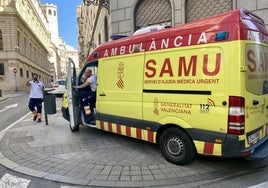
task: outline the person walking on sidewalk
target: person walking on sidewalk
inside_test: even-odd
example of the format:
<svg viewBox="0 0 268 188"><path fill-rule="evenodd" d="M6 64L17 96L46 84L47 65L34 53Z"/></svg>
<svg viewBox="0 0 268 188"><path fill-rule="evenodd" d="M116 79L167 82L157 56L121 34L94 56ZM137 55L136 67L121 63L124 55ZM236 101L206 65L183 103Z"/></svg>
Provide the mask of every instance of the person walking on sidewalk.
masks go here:
<svg viewBox="0 0 268 188"><path fill-rule="evenodd" d="M36 121L38 118L38 122L41 122L42 113L42 109L43 93L44 86L43 82L42 82L38 80L38 76L35 72L32 76L32 80L28 80L26 84L28 86L30 86L30 91L29 102L28 106L32 113L33 113L34 117L33 116L33 121Z"/></svg>

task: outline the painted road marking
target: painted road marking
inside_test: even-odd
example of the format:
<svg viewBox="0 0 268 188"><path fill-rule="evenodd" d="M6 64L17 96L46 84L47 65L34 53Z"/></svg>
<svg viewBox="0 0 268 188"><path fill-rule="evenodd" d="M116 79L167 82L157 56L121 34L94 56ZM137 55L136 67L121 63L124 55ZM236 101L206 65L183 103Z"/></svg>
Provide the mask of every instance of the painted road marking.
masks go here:
<svg viewBox="0 0 268 188"><path fill-rule="evenodd" d="M31 180L21 178L8 174L6 174L1 178L0 183L0 187L3 188L27 188Z"/></svg>
<svg viewBox="0 0 268 188"><path fill-rule="evenodd" d="M19 122L21 121L30 114L32 113L30 112L29 112L15 122L10 125L3 130L1 131L0 132L2 132L6 131L15 125Z"/></svg>
<svg viewBox="0 0 268 188"><path fill-rule="evenodd" d="M16 108L18 105L18 103L10 105L4 107L4 109L0 110L0 113L7 110L11 108Z"/></svg>

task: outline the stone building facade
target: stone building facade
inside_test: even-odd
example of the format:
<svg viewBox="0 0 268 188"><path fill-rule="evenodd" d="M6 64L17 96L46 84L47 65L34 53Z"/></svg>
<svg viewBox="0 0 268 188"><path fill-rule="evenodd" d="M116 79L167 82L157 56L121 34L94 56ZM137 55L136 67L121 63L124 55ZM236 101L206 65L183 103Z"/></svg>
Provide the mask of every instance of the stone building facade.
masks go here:
<svg viewBox="0 0 268 188"><path fill-rule="evenodd" d="M111 36L113 34L117 34L132 35L137 30L144 27L157 24L168 26L174 26L197 20L201 18L239 8L244 8L249 10L262 18L265 22L267 28L268 30L268 1L266 0L207 0L123 0L109 0L109 10L100 6L91 5L89 6L81 5L78 16L79 41L80 61L85 60L91 50L103 42L107 41L107 36ZM96 2L101 2L100 0Z"/></svg>
<svg viewBox="0 0 268 188"><path fill-rule="evenodd" d="M78 58L74 58L79 52L73 48L70 54L69 49L61 37L59 37L58 28L58 17L57 6L53 4L41 4L39 0L0 0L0 90L5 91L14 91L27 90L28 88L25 84L29 78L30 80L33 73L37 73L39 75L39 79L45 83L46 87L52 87L53 82L58 79L66 79L66 66L67 60L71 53L74 60L78 62ZM17 69L16 73L12 72Z"/></svg>
<svg viewBox="0 0 268 188"><path fill-rule="evenodd" d="M48 25L49 31L53 31L54 32L50 32L50 41L48 58L51 64L51 81L58 79L60 67L59 46L59 41L58 22L58 15L57 6L53 4L47 3L43 5L42 6L42 7L46 16L48 21Z"/></svg>
<svg viewBox="0 0 268 188"><path fill-rule="evenodd" d="M32 77L32 73L37 73L40 79L47 85L50 83L51 77L50 68L51 70L51 65L47 58L48 50L50 43L50 33L48 27L48 22L40 3L39 0L25 0L21 1L11 0L0 0L0 89L4 91L26 90L25 82ZM16 69L16 74L12 71Z"/></svg>
<svg viewBox="0 0 268 188"><path fill-rule="evenodd" d="M81 67L86 58L89 54L91 50L92 50L102 43L108 41L109 39L109 34L113 33L112 32L110 11L109 13L109 7L105 8L100 6L79 6L81 7L77 7L77 17L78 29L79 37L78 35L79 53L79 57L80 67Z"/></svg>

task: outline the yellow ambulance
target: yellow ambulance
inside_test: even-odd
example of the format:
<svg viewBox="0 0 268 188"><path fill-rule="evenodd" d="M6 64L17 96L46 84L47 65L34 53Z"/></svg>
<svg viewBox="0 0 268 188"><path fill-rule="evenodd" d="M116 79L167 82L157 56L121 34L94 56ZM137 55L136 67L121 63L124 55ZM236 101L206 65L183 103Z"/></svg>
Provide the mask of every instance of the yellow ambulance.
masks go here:
<svg viewBox="0 0 268 188"><path fill-rule="evenodd" d="M113 36L114 40L103 44L96 48L88 57L80 73L76 77L74 65L70 59L68 73L68 93L64 95L63 104L63 116L70 121L70 127L72 131L78 131L81 124L123 135L159 144L160 149L166 159L174 164L186 164L193 160L196 154L221 157L225 158L244 157L255 159L262 159L267 157L268 153L268 34L262 19L248 11L242 8L189 23L169 28L157 26L151 26L127 37L118 35ZM73 87L84 83L84 73L89 67L97 79L96 108L92 108L93 102L87 102L91 109L91 115L85 115L83 102L85 99L80 97L80 90Z"/></svg>

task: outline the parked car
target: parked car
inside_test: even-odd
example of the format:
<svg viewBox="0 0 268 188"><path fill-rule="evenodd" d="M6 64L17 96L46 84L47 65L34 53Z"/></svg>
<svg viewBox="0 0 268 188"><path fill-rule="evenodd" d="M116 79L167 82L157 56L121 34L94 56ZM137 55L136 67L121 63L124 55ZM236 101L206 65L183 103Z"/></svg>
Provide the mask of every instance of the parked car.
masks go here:
<svg viewBox="0 0 268 188"><path fill-rule="evenodd" d="M56 94L58 96L62 97L64 93L66 90L66 80L62 79L60 80L56 80L53 86L53 89L55 89L51 92L49 93Z"/></svg>

